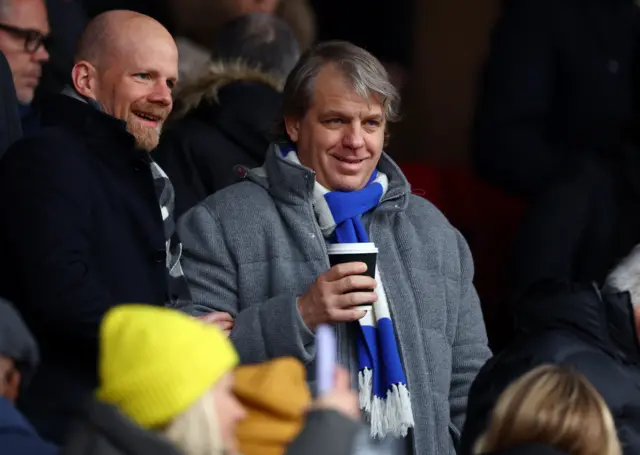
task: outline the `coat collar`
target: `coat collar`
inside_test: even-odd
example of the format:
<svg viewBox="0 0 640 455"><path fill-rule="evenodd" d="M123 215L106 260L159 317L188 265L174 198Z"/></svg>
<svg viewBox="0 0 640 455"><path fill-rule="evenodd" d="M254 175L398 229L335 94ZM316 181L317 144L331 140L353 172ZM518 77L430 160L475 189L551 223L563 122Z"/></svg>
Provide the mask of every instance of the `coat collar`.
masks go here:
<svg viewBox="0 0 640 455"><path fill-rule="evenodd" d="M602 293L593 285L572 284L558 281L549 281L539 284L517 305L516 326L519 333L529 336L549 330L562 330L573 334L585 340L622 362L636 364L640 363L640 345L634 319L633 309L629 293L606 289Z"/></svg>
<svg viewBox="0 0 640 455"><path fill-rule="evenodd" d="M108 161L128 165L139 161L150 162L149 153L136 148L134 136L126 130L126 125L125 121L118 119L103 112L84 100L63 93L52 98L45 106L43 112L43 126L61 127L72 130L84 137L89 146L89 150L99 154Z"/></svg>
<svg viewBox="0 0 640 455"><path fill-rule="evenodd" d="M243 177L268 189L274 198L290 204L299 205L313 202L313 193L315 182L315 172L308 168L288 161L283 158L276 144L272 144L268 149L265 163L262 167L250 170L242 167L238 170ZM408 204L408 197L410 193L410 184L398 166L387 154L383 152L378 165L378 170L386 174L389 180L389 187L380 204L380 210L404 211Z"/></svg>

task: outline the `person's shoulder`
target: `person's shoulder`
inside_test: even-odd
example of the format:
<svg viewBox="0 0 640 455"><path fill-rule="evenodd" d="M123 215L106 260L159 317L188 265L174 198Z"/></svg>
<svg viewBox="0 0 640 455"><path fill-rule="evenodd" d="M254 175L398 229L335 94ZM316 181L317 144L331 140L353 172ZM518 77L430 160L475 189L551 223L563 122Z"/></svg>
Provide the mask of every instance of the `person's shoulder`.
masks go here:
<svg viewBox="0 0 640 455"><path fill-rule="evenodd" d="M59 127L46 127L33 134L22 138L11 146L1 160L2 164L8 164L22 162L27 162L34 163L43 161L55 165L65 165L75 158L79 158L87 154L81 151L82 145L81 138L70 131Z"/></svg>
<svg viewBox="0 0 640 455"><path fill-rule="evenodd" d="M451 225L443 213L431 202L425 198L411 193L408 198L407 214L412 218L416 218L422 220L427 220L429 223L439 227L452 229Z"/></svg>
<svg viewBox="0 0 640 455"><path fill-rule="evenodd" d="M205 209L211 213L222 218L233 222L246 223L256 219L263 219L268 215L270 207L275 210L275 203L267 188L248 180L244 180L221 189L209 196L198 205L201 209Z"/></svg>

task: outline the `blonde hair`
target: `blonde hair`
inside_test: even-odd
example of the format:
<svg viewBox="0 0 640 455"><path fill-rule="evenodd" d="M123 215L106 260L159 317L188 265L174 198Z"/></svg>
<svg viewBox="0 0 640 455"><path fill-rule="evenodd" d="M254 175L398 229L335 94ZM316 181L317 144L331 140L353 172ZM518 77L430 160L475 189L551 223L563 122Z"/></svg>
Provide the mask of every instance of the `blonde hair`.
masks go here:
<svg viewBox="0 0 640 455"><path fill-rule="evenodd" d="M211 389L186 411L177 417L162 430L163 435L186 455L222 455L226 453L215 409L213 389Z"/></svg>
<svg viewBox="0 0 640 455"><path fill-rule="evenodd" d="M549 445L570 455L621 455L621 449L612 416L602 397L583 375L570 368L554 365L543 365L527 373L512 384L503 392L494 408L488 429L478 440L474 448L475 455L512 448L520 444L537 443Z"/></svg>

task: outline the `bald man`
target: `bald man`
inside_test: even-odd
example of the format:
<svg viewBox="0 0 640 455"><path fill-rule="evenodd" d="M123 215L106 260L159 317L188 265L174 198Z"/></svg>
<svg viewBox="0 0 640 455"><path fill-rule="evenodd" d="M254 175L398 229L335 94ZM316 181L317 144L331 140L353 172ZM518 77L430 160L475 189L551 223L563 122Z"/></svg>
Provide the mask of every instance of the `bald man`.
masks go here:
<svg viewBox="0 0 640 455"><path fill-rule="evenodd" d="M44 436L56 442L62 442L68 420L96 386L96 365L98 326L104 313L117 303L134 302L163 305L177 297L177 289L170 285L179 267L178 255L168 242L172 232L171 214L173 198L172 188L160 169L150 159L149 152L156 147L164 121L173 107L171 92L177 77L178 54L172 37L158 22L146 16L126 11L113 11L96 17L88 26L81 39L72 74L73 85L43 109L44 128L37 134L16 143L0 161L0 264L0 295L14 301L41 346L42 366L19 403L21 409Z"/></svg>

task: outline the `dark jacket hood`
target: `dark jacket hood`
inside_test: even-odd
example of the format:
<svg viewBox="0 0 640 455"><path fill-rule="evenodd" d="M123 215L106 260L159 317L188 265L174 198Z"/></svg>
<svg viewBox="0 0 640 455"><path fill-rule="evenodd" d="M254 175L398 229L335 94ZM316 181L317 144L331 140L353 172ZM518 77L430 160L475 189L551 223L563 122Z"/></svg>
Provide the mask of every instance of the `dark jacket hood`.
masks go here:
<svg viewBox="0 0 640 455"><path fill-rule="evenodd" d="M264 162L264 155L269 143L269 136L281 114L281 105L282 99L280 83L273 77L240 63L228 64L212 64L198 80L179 89L175 95L176 101L173 112L169 119L168 130L174 125L179 126L181 121L196 120L214 128L230 141L238 146L258 162Z"/></svg>
<svg viewBox="0 0 640 455"><path fill-rule="evenodd" d="M126 417L115 408L109 405L92 399L87 405L82 416L73 428L60 455L182 455L179 451L167 440L155 433L142 428Z"/></svg>

